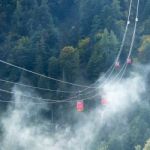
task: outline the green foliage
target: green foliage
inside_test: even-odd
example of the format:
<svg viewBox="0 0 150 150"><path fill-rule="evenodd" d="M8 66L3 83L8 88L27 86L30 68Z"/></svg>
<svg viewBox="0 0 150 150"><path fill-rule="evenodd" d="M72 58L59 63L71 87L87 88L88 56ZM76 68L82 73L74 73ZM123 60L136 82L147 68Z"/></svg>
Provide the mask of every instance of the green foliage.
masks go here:
<svg viewBox="0 0 150 150"><path fill-rule="evenodd" d="M66 79L68 81L74 82L76 78L78 72L79 66L79 54L77 50L71 46L67 46L63 48L60 54L60 60L62 67L62 68L64 75L64 79Z"/></svg>
<svg viewBox="0 0 150 150"><path fill-rule="evenodd" d="M80 63L83 68L84 65L84 68L87 64L89 60L89 58L91 54L91 49L89 48L90 44L90 39L88 36L87 38L81 39L78 44L78 47L80 59Z"/></svg>
<svg viewBox="0 0 150 150"><path fill-rule="evenodd" d="M83 49L88 47L90 42L90 38L87 38L80 40L78 45L79 49Z"/></svg>
<svg viewBox="0 0 150 150"><path fill-rule="evenodd" d="M146 35L150 35L150 27L149 29L150 23L150 16L148 19L144 21L142 28L144 34Z"/></svg>
<svg viewBox="0 0 150 150"><path fill-rule="evenodd" d="M80 79L83 79L87 82L91 82L97 79L101 73L105 72L111 65L115 58L119 48L124 30L128 12L129 0L50 0L0 0L0 59L6 60L12 63L57 79L61 79L72 82L75 82ZM150 106L140 106L137 112L133 115L129 121L129 126L124 136L123 135L112 130L110 136L106 131L106 134L100 136L98 141L104 141L105 144L95 148L99 150L129 150L133 149L140 150L144 143L150 136L150 130L149 126L150 122L149 109ZM136 36L136 46L133 48L139 50L133 53L135 59L137 59L143 63L149 63L150 51L150 18L149 14L150 2L149 0L140 1L140 14L138 28ZM46 88L66 90L71 89L60 83L53 81L47 81L47 80L12 68L4 65L0 64L0 76L5 79L6 78L13 81L18 81L21 76L26 77L32 83L37 86ZM55 93L54 94L41 92L41 96L53 97L57 99L69 96L68 95ZM149 150L149 139L144 149L145 150ZM136 2L133 2L133 10L136 9ZM132 10L131 21L133 20L134 12ZM117 130L121 129L121 124L119 127L113 127ZM139 34L143 38L138 37ZM55 114L58 109L56 107Z"/></svg>
<svg viewBox="0 0 150 150"><path fill-rule="evenodd" d="M140 52L145 51L146 47L150 44L150 35L146 36L144 36L142 42L141 47L139 49Z"/></svg>
<svg viewBox="0 0 150 150"><path fill-rule="evenodd" d="M138 146L135 146L135 150L142 150L141 146L140 145L136 145Z"/></svg>
<svg viewBox="0 0 150 150"><path fill-rule="evenodd" d="M108 150L108 145L105 145L103 146L97 149L100 150Z"/></svg>
<svg viewBox="0 0 150 150"><path fill-rule="evenodd" d="M21 37L17 42L16 44L12 50L12 51L11 55L13 56L13 60L16 64L20 64L20 66L30 69L33 69L33 64L34 66L33 62L35 61L34 52L32 48L31 47L31 43L28 37Z"/></svg>
<svg viewBox="0 0 150 150"><path fill-rule="evenodd" d="M104 71L105 71L108 66L112 63L115 54L118 49L118 41L116 37L116 36L113 31L110 32L110 34L106 28L103 33L100 33L96 34L96 39L94 47L94 52L92 54L87 67L88 76L90 79L94 79L98 78L99 74Z"/></svg>
<svg viewBox="0 0 150 150"><path fill-rule="evenodd" d="M58 59L55 57L51 57L49 60L49 68L48 72L50 72L48 74L53 77L59 77L60 75L60 65Z"/></svg>
<svg viewBox="0 0 150 150"><path fill-rule="evenodd" d="M145 6L142 13L144 13L142 15L144 16L141 18L145 19L149 18L150 11L149 7L150 9L150 1L148 0L145 1Z"/></svg>
<svg viewBox="0 0 150 150"><path fill-rule="evenodd" d="M58 78L57 79L59 78L61 73L61 69L59 60L55 57L51 57L49 60L48 67L48 75L54 78ZM52 89L56 89L58 84L56 81L52 81L50 82L50 86Z"/></svg>
<svg viewBox="0 0 150 150"><path fill-rule="evenodd" d="M149 51L150 47L150 35L145 36L143 37L141 45L138 50L139 52L139 61L141 61L143 63L148 63L149 61L150 53L150 49Z"/></svg>
<svg viewBox="0 0 150 150"><path fill-rule="evenodd" d="M147 141L145 145L143 150L150 150L150 139L148 140Z"/></svg>
<svg viewBox="0 0 150 150"><path fill-rule="evenodd" d="M89 61L87 68L87 73L89 78L94 79L94 80L98 78L100 72L103 71L105 66L104 67L105 63L105 59L103 54L98 51L95 51L92 55Z"/></svg>

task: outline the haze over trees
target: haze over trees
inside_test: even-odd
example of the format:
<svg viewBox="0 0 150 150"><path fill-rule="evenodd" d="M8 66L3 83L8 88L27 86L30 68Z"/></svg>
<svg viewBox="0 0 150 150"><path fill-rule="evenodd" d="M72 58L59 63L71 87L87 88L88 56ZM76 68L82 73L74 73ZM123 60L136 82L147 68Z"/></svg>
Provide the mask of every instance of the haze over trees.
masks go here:
<svg viewBox="0 0 150 150"><path fill-rule="evenodd" d="M74 83L87 84L93 83L103 73L111 66L119 49L125 28L128 12L129 0L0 0L0 59L28 69L51 77ZM115 137L120 136L114 131L110 137L104 136L104 143L106 143L102 149L115 150L141 150L143 146L145 150L150 150L150 143L148 139L150 138L150 107L142 105L136 107L132 115L132 119L129 119L129 129L125 136L123 141ZM132 56L135 61L144 64L150 63L150 0L141 0L140 2L138 27ZM26 78L31 85L45 88L66 90L72 90L74 87L66 85L50 80L47 83L47 80L13 68L0 63L0 78L16 82L22 80L23 83ZM128 32L123 54L121 56L121 60L125 62L131 39L131 34L133 29L136 6L136 0L133 3L133 10L131 14L131 24ZM39 91L42 97L61 99L71 96L68 94L48 93ZM13 85L1 82L0 87L10 89ZM56 117L59 121L59 117L60 106L55 108L56 113ZM0 97L11 97L0 93ZM150 102L150 97L144 99ZM64 107L65 111L70 108Z"/></svg>

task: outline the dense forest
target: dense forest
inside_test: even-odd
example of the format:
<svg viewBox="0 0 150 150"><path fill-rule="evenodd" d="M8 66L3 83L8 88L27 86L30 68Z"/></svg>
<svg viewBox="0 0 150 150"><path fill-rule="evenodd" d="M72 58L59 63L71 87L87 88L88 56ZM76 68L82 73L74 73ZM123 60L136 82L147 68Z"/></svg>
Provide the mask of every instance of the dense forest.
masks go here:
<svg viewBox="0 0 150 150"><path fill-rule="evenodd" d="M89 85L93 83L110 67L114 60L116 55L119 50L127 19L130 0L0 0L0 59L35 72L61 80L77 84ZM96 138L104 141L104 147L99 148L94 146L92 150L143 150L150 150L150 121L150 105L143 104L137 105L128 117L129 128L124 137L123 141L120 139L118 133L115 132L114 127L110 136L108 136L105 130L106 136L101 137L99 136ZM135 63L149 64L150 60L150 0L140 0L139 19L133 51L132 58ZM56 90L68 90L66 91L80 90L80 88L50 80L19 70L0 62L0 79L3 79L15 82L27 83L33 86ZM121 58L121 62L125 61L130 44L135 17L137 0L133 0L129 31L127 37ZM42 98L59 99L69 98L71 95L66 93L48 92L37 90L37 91ZM64 105L58 104L60 105L53 105L54 113L54 121L62 121L60 117L60 111L69 112L72 108L72 106L68 107L68 104ZM11 89L14 85L0 81L0 87L4 89ZM10 100L11 96L5 93L0 93L0 98ZM70 124L73 122L70 117L66 115L66 122ZM92 109L91 106L95 107L89 102L86 103L88 109ZM7 104L1 104L1 109L4 110L7 108ZM51 115L49 110L45 115L48 117ZM150 97L143 97L148 101L150 102ZM50 105L48 109L52 109ZM119 124L115 129L119 128Z"/></svg>

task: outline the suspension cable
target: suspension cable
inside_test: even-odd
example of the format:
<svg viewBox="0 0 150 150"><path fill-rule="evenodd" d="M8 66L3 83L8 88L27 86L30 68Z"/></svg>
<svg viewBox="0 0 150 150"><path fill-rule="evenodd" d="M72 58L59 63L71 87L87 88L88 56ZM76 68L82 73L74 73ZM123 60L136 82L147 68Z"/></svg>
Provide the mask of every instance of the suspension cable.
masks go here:
<svg viewBox="0 0 150 150"><path fill-rule="evenodd" d="M130 3L128 15L127 23L126 24L125 33L124 33L122 41L119 52L115 61L118 61L124 46L125 41L128 29L128 27L130 23L130 18L132 6L132 0L130 2Z"/></svg>
<svg viewBox="0 0 150 150"><path fill-rule="evenodd" d="M46 76L47 75L40 74L36 72L34 72L32 71L19 66L12 64L2 60L0 60L0 62L5 64L19 69L33 74L49 79L54 80L59 82L68 84L80 87L85 87L85 89L81 90L80 91L81 94L89 89L93 88L95 89L96 87L91 86L87 86L73 83L61 80ZM18 83L13 82L11 81L0 79L0 81L1 81L14 84L26 87L28 87L40 90L47 91L55 92L66 93L79 93L75 91L69 91L59 90L55 90L44 88L32 86L24 84ZM126 36L126 33L128 29L128 25L130 24L130 20L129 22L131 12L132 0L130 2L128 17L126 27L123 38L121 45L120 50L117 56L117 60L120 55L121 51L122 51ZM105 74L105 75L110 71L111 71L109 75L108 74L108 79L111 76L114 70L114 63L107 71ZM98 84L96 83L100 82L98 80L93 84L92 85ZM107 78L104 82L108 80Z"/></svg>
<svg viewBox="0 0 150 150"><path fill-rule="evenodd" d="M74 86L78 87L82 87L86 88L84 87L88 88L87 87L91 88L95 88L96 87L91 87L84 85L74 83L66 81L65 81L58 79L48 76L47 76L43 74L38 73L27 69L13 64L0 59L1 64L2 63L13 67L26 72L39 76L40 76L47 79L56 81L62 83Z"/></svg>
<svg viewBox="0 0 150 150"><path fill-rule="evenodd" d="M139 4L140 1L138 0L137 4L136 15L135 22L133 35L131 44L129 53L127 58L130 58L132 52L135 39L135 37L137 26L138 18L139 10L139 6L140 2Z"/></svg>
<svg viewBox="0 0 150 150"><path fill-rule="evenodd" d="M96 89L97 89L97 87L81 85L82 84L77 84L61 80L50 77L36 72L34 72L30 70L24 68L7 62L2 60L0 60L0 62L8 65L19 69L36 75L49 79L57 81L63 83L75 86L82 87L87 87L81 91L80 92L86 91L86 90L91 88ZM67 91L55 90L43 88L37 87L32 86L19 83L16 83L11 81L0 79L0 81L11 83L19 85L28 87L41 90L57 92L70 93L79 93L77 92L71 91L73 92ZM128 28L128 27L130 23L129 19L130 17L131 10L132 0L130 2L129 13L127 22L125 31L121 45L119 52L117 56L117 60L118 60L122 51L124 44ZM38 99L43 100L48 100L55 102L63 102L61 101L65 102L72 99L78 97L76 96L68 99L62 100L56 100L44 99L38 98ZM114 70L114 69L113 65L112 65L105 74L110 71L111 71L108 77L109 78L112 74ZM0 91L6 92L6 90L4 90L0 89ZM29 97L32 98L37 99L36 97ZM129 57L131 54L131 48L130 50L130 54ZM133 46L133 42L132 42L131 46L132 44L132 48ZM21 96L25 96L27 95L23 95ZM98 81L95 82L98 83ZM93 86L95 84L94 82ZM137 21L137 16L136 19ZM13 93L12 91L11 94ZM87 99L82 99L85 100ZM107 78L106 80L108 80ZM8 94L8 91L7 92Z"/></svg>
<svg viewBox="0 0 150 150"><path fill-rule="evenodd" d="M132 53L133 49L133 47L135 39L136 32L138 20L139 10L140 0L137 1L136 14L135 21L133 33L130 47L129 52L127 56L127 59L129 59ZM121 81L126 71L128 65L126 65L123 72L122 73L120 77L119 81ZM126 63L126 62L125 61L125 63Z"/></svg>

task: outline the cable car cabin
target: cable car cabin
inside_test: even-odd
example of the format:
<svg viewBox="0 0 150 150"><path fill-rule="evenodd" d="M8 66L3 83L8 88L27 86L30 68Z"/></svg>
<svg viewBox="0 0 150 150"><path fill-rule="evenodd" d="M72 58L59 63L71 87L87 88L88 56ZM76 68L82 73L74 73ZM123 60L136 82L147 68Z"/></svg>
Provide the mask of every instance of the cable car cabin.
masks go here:
<svg viewBox="0 0 150 150"><path fill-rule="evenodd" d="M77 101L76 106L77 111L79 112L83 112L84 110L84 102L82 101Z"/></svg>
<svg viewBox="0 0 150 150"><path fill-rule="evenodd" d="M106 99L101 99L101 104L103 105L107 105L108 104L108 100Z"/></svg>
<svg viewBox="0 0 150 150"><path fill-rule="evenodd" d="M126 60L127 64L132 64L132 62L131 58L127 58L127 62Z"/></svg>
<svg viewBox="0 0 150 150"><path fill-rule="evenodd" d="M116 61L115 64L115 68L118 68L116 69L120 68L120 64L119 61Z"/></svg>

